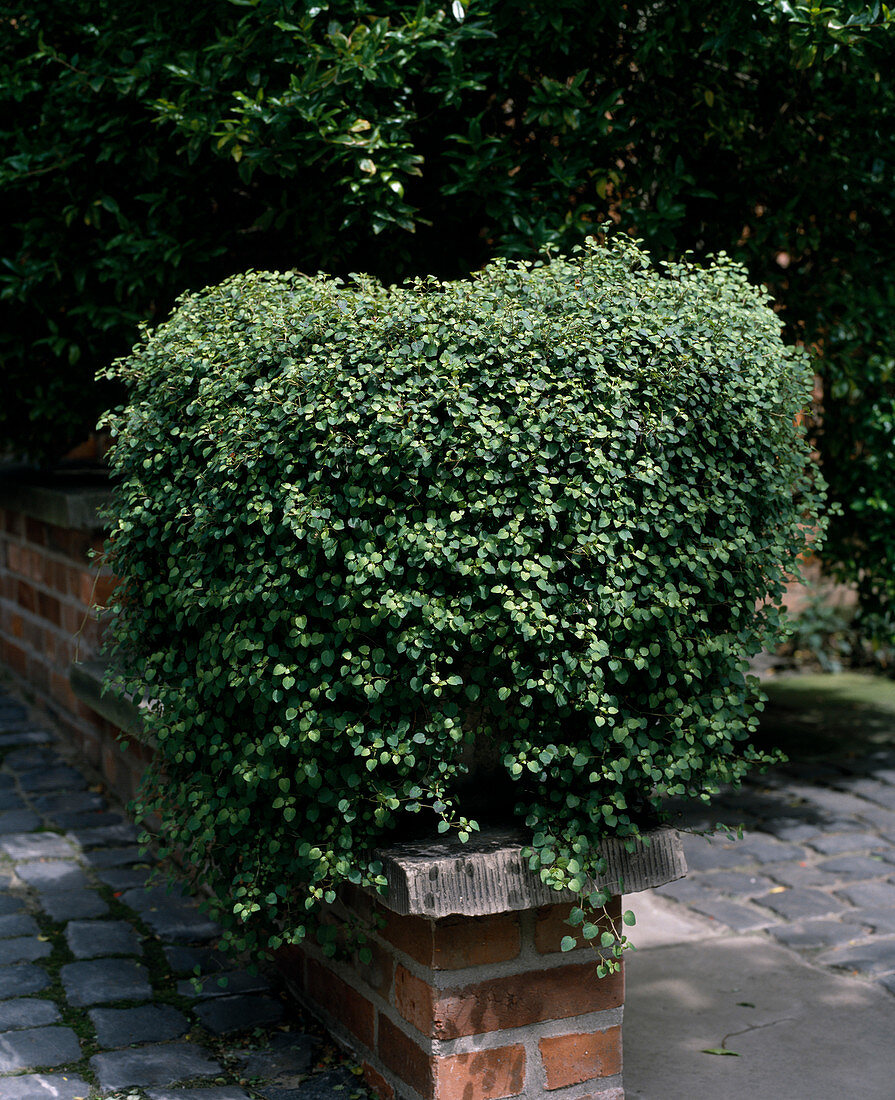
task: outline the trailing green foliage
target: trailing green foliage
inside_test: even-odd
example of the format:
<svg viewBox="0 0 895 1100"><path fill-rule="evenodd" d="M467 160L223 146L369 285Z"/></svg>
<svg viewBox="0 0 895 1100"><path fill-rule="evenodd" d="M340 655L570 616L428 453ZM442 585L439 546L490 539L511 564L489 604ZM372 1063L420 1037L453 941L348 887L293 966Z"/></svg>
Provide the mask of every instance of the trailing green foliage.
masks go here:
<svg viewBox="0 0 895 1100"><path fill-rule="evenodd" d="M811 394L804 356L782 345L778 320L741 269L723 256L708 270L682 263L655 267L633 243L622 237L609 249L589 248L538 265L495 262L466 282L417 281L403 288L291 274L250 274L183 300L175 314L115 369L129 388L129 405L112 419L117 493L110 517L112 565L119 576L112 635L129 690L152 692L160 705L147 716L160 758L143 794L143 809L160 815L165 843L181 850L212 889L238 943L305 934L315 907L341 883L379 884L374 846L396 830L458 830L462 839L489 813L515 812L531 834L532 862L546 882L587 895L587 877L599 871L601 837L636 837L667 794L701 796L765 758L748 747L761 695L743 660L779 636L778 598L817 519L819 491L795 418Z"/></svg>
<svg viewBox="0 0 895 1100"><path fill-rule="evenodd" d="M0 227L0 353L3 363L0 445L51 457L82 436L106 400L90 386L94 371L131 347L140 321L165 317L176 295L250 268L373 272L387 281L423 271L458 277L498 255L529 258L544 246L567 249L599 226L617 223L645 240L655 257L729 252L772 292L786 326L786 339L813 348L824 388L822 420L814 429L826 476L842 508L828 543L828 563L860 583L862 603L880 635L895 642L895 483L889 474L895 460L895 51L892 12L877 3L842 0L816 7L784 0L651 0L647 2L470 0L460 21L447 5L387 0L211 0L197 6L166 0L140 5L98 0L36 0L25 7L0 0L0 195L6 215Z"/></svg>

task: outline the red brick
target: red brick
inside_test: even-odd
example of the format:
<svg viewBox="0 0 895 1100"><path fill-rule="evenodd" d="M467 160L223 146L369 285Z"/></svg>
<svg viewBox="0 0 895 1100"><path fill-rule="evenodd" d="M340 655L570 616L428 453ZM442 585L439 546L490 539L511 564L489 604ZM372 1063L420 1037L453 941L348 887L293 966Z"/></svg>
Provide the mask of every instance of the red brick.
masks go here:
<svg viewBox="0 0 895 1100"><path fill-rule="evenodd" d="M108 605L111 596L118 584L118 578L110 574L105 574L94 572L80 574L80 578L78 595L82 603L87 607L99 606L104 607Z"/></svg>
<svg viewBox="0 0 895 1100"><path fill-rule="evenodd" d="M24 678L26 674L27 661L27 657L24 649L13 643L8 639L0 639L0 655L5 663L19 676Z"/></svg>
<svg viewBox="0 0 895 1100"><path fill-rule="evenodd" d="M431 1020L426 1020L427 1006L419 987L407 983L403 1006L398 999L398 980L396 976L396 1002L403 1015L409 1013L415 1026L429 1036L444 1039L489 1032L619 1007L624 1001L624 985L622 972L598 979L595 961L526 972L443 990L433 990Z"/></svg>
<svg viewBox="0 0 895 1100"><path fill-rule="evenodd" d="M68 529L47 524L47 544L50 549L64 556L79 562L88 562L87 554L91 546L91 536L85 532Z"/></svg>
<svg viewBox="0 0 895 1100"><path fill-rule="evenodd" d="M384 1065L400 1079L413 1088L427 1100L434 1098L434 1080L432 1060L419 1046L385 1016L380 1013L378 1027L378 1050L379 1056Z"/></svg>
<svg viewBox="0 0 895 1100"><path fill-rule="evenodd" d="M615 1026L602 1031L543 1038L538 1042L546 1076L546 1086L548 1090L560 1088L618 1074L622 1069L622 1044L621 1027Z"/></svg>
<svg viewBox="0 0 895 1100"><path fill-rule="evenodd" d="M322 1008L328 1012L371 1050L374 1046L374 1010L372 1004L357 991L315 960L309 959L307 966L307 992Z"/></svg>
<svg viewBox="0 0 895 1100"><path fill-rule="evenodd" d="M23 634L23 620L21 615L13 614L10 618L9 625L9 629L12 635L17 638L22 638Z"/></svg>
<svg viewBox="0 0 895 1100"><path fill-rule="evenodd" d="M561 952L561 941L566 936L573 936L580 948L588 943L581 935L581 926L573 927L566 922L573 905L568 903L539 908L536 912L535 929L535 947L541 955ZM613 921L617 932L623 931L621 924L621 896L613 896L607 906L607 915L599 921L600 930L613 931Z"/></svg>
<svg viewBox="0 0 895 1100"><path fill-rule="evenodd" d="M434 1071L436 1083L434 1092L439 1100L491 1100L519 1096L523 1091L525 1079L525 1048L519 1044L468 1054L457 1055L435 1059Z"/></svg>
<svg viewBox="0 0 895 1100"><path fill-rule="evenodd" d="M284 976L287 982L293 985L300 991L305 991L305 970L306 954L303 948L296 944L290 944L277 949L273 956L277 968Z"/></svg>
<svg viewBox="0 0 895 1100"><path fill-rule="evenodd" d="M11 572L16 573L22 576L26 575L27 566L25 553L22 547L17 544L12 543L7 546L6 561L7 567Z"/></svg>
<svg viewBox="0 0 895 1100"><path fill-rule="evenodd" d="M42 591L38 591L37 596L37 601L38 613L41 617L57 626L61 625L62 619L61 604L57 598Z"/></svg>
<svg viewBox="0 0 895 1100"><path fill-rule="evenodd" d="M366 1084L374 1093L378 1097L382 1100L394 1100L395 1092L393 1088L379 1072L367 1062L362 1063L363 1077Z"/></svg>
<svg viewBox="0 0 895 1100"><path fill-rule="evenodd" d="M420 917L406 917L388 912L381 936L423 965L436 970L450 970L510 960L519 955L521 948L521 938L517 915L510 913L476 918L460 917L433 921Z"/></svg>
<svg viewBox="0 0 895 1100"><path fill-rule="evenodd" d="M392 989L394 970L394 960L390 953L375 943L368 943L368 947L372 955L371 963L363 963L356 956L354 962L354 969L360 979L383 998L388 1001Z"/></svg>
<svg viewBox="0 0 895 1100"><path fill-rule="evenodd" d="M17 582L16 601L21 609L32 613L36 613L37 599L37 593L33 586L23 581Z"/></svg>
<svg viewBox="0 0 895 1100"><path fill-rule="evenodd" d="M398 1012L424 1035L431 1035L436 1010L437 992L429 983L417 977L402 965L398 965L395 972L395 981L394 1002Z"/></svg>
<svg viewBox="0 0 895 1100"><path fill-rule="evenodd" d="M46 545L47 541L47 532L46 525L39 521L31 517L25 517L24 524L24 531L25 539L29 542L42 547Z"/></svg>

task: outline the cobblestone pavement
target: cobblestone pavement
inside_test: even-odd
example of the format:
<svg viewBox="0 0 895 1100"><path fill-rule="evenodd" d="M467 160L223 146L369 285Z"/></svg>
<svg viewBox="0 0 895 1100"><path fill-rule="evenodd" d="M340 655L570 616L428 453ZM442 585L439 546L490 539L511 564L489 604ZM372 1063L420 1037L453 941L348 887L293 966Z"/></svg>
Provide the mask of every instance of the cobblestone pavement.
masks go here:
<svg viewBox="0 0 895 1100"><path fill-rule="evenodd" d="M0 688L0 1100L68 1100L124 1097L147 1100L341 1100L369 1095L323 1034L304 1023L273 981L224 961L211 948L218 931L189 898L160 886L145 890L150 864L137 846L135 829L59 751L52 735ZM227 985L218 981L226 968ZM194 984L195 967L203 977Z"/></svg>
<svg viewBox="0 0 895 1100"><path fill-rule="evenodd" d="M736 933L763 932L815 963L873 980L895 994L895 751L878 749L859 758L781 767L743 785L740 791L725 792L707 811L678 813L672 822L680 828L694 830L683 837L689 872L686 878L656 890L656 896L670 899ZM709 838L698 833L718 821L730 827L744 826L741 840L718 832Z"/></svg>

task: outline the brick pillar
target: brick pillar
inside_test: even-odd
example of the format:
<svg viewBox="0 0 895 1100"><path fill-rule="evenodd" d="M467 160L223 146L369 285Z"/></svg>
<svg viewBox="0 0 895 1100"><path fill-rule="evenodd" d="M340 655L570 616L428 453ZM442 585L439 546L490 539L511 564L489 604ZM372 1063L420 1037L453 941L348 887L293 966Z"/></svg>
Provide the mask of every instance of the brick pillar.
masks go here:
<svg viewBox="0 0 895 1100"><path fill-rule="evenodd" d="M434 920L419 916L401 916L376 906L385 925L373 935L374 962L333 961L308 948L287 950L280 959L292 989L361 1060L368 1085L386 1100L495 1100L512 1097L564 1100L621 1100L623 975L619 973L600 979L595 972L599 957L590 944L562 954L558 943L571 929L564 922L569 904L477 917L457 916ZM620 897L611 901L610 914L620 920Z"/></svg>
<svg viewBox="0 0 895 1100"><path fill-rule="evenodd" d="M283 949L277 958L292 991L362 1063L368 1084L385 1100L499 1100L516 1096L531 1100L622 1100L623 973L600 979L595 972L601 956L582 939L571 953L559 950L562 938L574 932L566 922L573 898L546 888L521 855L525 840L509 830L485 830L463 845L454 839L398 845L378 852L389 885L380 898L355 889L345 891L324 918L331 923L361 925L370 939L372 960L326 958L314 945ZM620 930L621 890L636 892L680 877L686 870L677 833L662 828L628 853L623 842L605 841L606 873L595 885L612 895L603 928Z"/></svg>

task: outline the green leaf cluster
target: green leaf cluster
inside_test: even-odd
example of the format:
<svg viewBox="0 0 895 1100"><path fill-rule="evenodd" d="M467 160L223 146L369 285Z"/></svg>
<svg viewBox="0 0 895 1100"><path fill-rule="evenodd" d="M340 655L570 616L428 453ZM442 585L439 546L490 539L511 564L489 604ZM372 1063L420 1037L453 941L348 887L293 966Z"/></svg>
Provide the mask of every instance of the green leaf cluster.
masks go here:
<svg viewBox="0 0 895 1100"><path fill-rule="evenodd" d="M127 686L156 698L147 720L160 752L143 794L143 810L159 817L164 838L211 887L236 942L249 945L302 937L340 884L382 885L375 849L387 837L456 829L463 840L488 816L515 813L531 835L530 860L545 882L589 897L602 837L638 837L667 795L703 796L765 759L749 746L761 695L743 660L779 637L779 597L818 521L821 485L795 419L812 390L805 357L782 344L779 321L741 268L722 255L707 269L684 262L657 265L622 235L608 249L589 244L567 257L532 264L496 261L466 281L419 280L391 289L373 280L251 273L182 300L173 316L113 369L128 387L129 403L112 417L116 494L110 517L110 561L119 577L111 634Z"/></svg>

